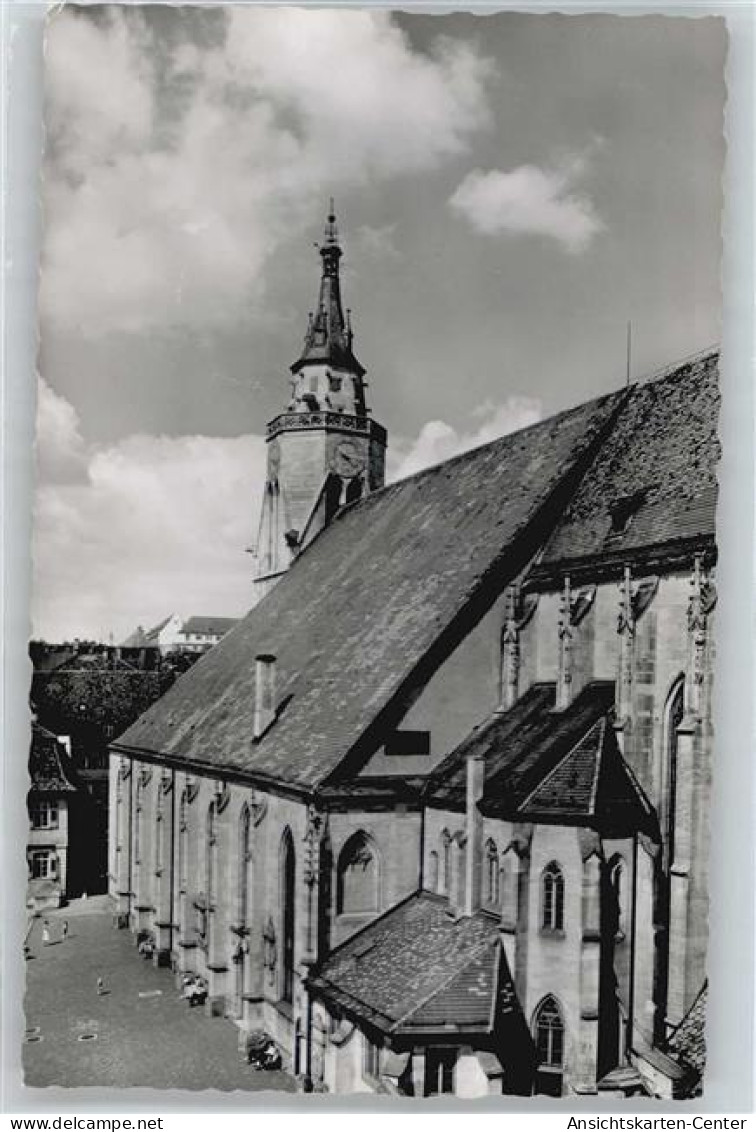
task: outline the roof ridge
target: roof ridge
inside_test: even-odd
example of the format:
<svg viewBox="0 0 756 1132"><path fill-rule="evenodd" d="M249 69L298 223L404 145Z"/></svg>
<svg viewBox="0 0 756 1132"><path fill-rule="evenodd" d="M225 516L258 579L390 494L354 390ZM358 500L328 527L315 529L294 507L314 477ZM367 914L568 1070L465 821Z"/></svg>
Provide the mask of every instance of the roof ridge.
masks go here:
<svg viewBox="0 0 756 1132"><path fill-rule="evenodd" d="M651 383L658 380L662 380L666 377L674 375L676 371L688 365L717 356L721 353L721 343L715 343L668 363L657 369L649 371L635 379L632 385L642 385Z"/></svg>
<svg viewBox="0 0 756 1132"><path fill-rule="evenodd" d="M597 409L601 403L616 399L621 400L629 391L624 387L620 389L615 389L549 415L521 428L503 433L496 437L425 467L401 479L394 480L377 491L381 492L396 485L419 479L427 474L452 465L514 437L521 437L532 431L542 428L572 414L585 411L590 405ZM369 499L378 492L372 492L364 501Z"/></svg>

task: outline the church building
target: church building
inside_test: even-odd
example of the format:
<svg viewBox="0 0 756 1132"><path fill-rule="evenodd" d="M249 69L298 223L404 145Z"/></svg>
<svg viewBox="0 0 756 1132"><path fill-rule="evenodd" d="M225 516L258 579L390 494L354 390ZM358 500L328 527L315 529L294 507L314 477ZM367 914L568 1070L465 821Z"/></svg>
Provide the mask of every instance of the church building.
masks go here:
<svg viewBox="0 0 756 1132"><path fill-rule="evenodd" d="M582 1094L690 1096L700 1087L705 989L715 570L718 356L710 352L384 487L385 430L372 418L339 285L341 249L332 208L323 242L320 292L291 381L291 400L270 426L253 608L111 747L109 889L118 926L154 940L155 961L206 980L207 1010L236 1019L241 1035L262 1027L274 1036L305 1090L415 1095Z"/></svg>

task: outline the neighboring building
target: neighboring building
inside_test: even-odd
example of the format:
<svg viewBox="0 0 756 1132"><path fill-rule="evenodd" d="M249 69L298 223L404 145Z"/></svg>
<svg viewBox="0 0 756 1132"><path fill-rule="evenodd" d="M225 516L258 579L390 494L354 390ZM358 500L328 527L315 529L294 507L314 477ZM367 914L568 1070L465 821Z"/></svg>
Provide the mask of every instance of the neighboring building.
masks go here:
<svg viewBox="0 0 756 1132"><path fill-rule="evenodd" d="M109 886L119 924L154 935L157 961L208 979L209 1009L274 1033L298 1072L316 1089L432 1094L644 1092L681 1097L699 1087L706 948L717 443L717 354L709 352L646 384L624 388L384 488L365 478L366 458L324 474L308 445L327 450L333 425L323 410L300 406L287 415L287 444L302 415L308 446L288 449L292 482L298 467L303 497L327 501L331 473L339 480L339 507L312 510L287 545L294 561L266 558L265 595L245 619L111 746ZM339 274L331 218L323 254L325 279ZM265 491L269 509L284 456L274 451Z"/></svg>
<svg viewBox="0 0 756 1132"><path fill-rule="evenodd" d="M31 699L42 731L65 737L69 752L66 764L77 790L75 812L68 822L70 840L66 872L65 894L70 897L107 891L108 803L108 744L150 706L197 658L197 653L188 650L174 651L164 656L157 648L117 647L88 642L58 645L37 641L29 645L33 669Z"/></svg>
<svg viewBox="0 0 756 1132"><path fill-rule="evenodd" d="M122 643L122 647L131 649L138 648L149 648L159 650L162 655L182 645L181 633L183 620L178 614L172 613L150 629L145 630L142 626L138 626Z"/></svg>
<svg viewBox="0 0 756 1132"><path fill-rule="evenodd" d="M29 830L27 848L29 876L27 892L27 906L33 910L61 906L68 894L69 839L72 818L75 822L79 791L64 743L34 720L32 724L32 737L29 761L31 787L28 796Z"/></svg>
<svg viewBox="0 0 756 1132"><path fill-rule="evenodd" d="M178 647L189 652L203 652L216 644L238 623L238 619L226 617L200 616L193 616L184 622L180 630Z"/></svg>

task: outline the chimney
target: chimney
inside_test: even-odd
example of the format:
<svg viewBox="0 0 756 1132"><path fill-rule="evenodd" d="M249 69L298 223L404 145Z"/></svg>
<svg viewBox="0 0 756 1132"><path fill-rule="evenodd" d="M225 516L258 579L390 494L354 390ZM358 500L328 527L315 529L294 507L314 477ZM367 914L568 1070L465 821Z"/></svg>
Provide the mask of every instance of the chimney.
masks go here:
<svg viewBox="0 0 756 1132"><path fill-rule="evenodd" d="M67 735L56 736L57 740L64 749L69 759L72 757L71 737Z"/></svg>
<svg viewBox="0 0 756 1132"><path fill-rule="evenodd" d="M485 761L483 755L469 755L466 764L466 842L464 914L468 916L472 915L480 908L482 852L482 816L477 806L483 796L485 780Z"/></svg>
<svg viewBox="0 0 756 1132"><path fill-rule="evenodd" d="M254 736L256 740L261 738L275 718L276 680L276 657L271 654L258 654L256 658L255 685Z"/></svg>

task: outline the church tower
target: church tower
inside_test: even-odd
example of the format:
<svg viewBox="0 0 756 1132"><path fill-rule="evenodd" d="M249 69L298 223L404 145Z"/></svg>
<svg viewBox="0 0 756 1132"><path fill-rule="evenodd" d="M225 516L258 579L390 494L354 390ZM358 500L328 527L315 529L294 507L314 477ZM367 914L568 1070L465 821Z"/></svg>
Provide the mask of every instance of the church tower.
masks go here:
<svg viewBox="0 0 756 1132"><path fill-rule="evenodd" d="M332 199L320 253L322 268L317 307L309 316L302 354L291 367L291 397L286 410L267 424L267 471L256 552L257 564L254 582L259 598L282 576L294 558L345 504L353 502L384 484L386 430L370 417L365 398L365 371L353 352L353 335L350 310L343 310L340 287L340 263L342 255Z"/></svg>

